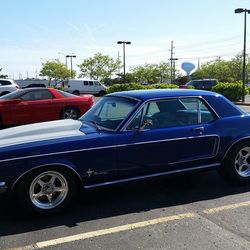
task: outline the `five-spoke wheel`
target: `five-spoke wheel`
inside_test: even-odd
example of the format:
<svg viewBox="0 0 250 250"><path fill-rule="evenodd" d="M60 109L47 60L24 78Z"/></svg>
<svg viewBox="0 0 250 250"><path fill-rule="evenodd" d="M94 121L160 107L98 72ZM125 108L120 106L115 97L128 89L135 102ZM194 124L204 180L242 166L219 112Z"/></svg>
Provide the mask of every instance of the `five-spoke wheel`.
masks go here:
<svg viewBox="0 0 250 250"><path fill-rule="evenodd" d="M29 194L31 202L37 207L43 209L52 209L59 205L64 201L67 196L68 192L68 183L66 179L63 175L58 172L52 171L48 171L42 173L35 178L32 182L29 189Z"/></svg>
<svg viewBox="0 0 250 250"><path fill-rule="evenodd" d="M72 107L67 107L63 110L62 115L62 119L70 119L77 120L79 117L79 112L76 108Z"/></svg>

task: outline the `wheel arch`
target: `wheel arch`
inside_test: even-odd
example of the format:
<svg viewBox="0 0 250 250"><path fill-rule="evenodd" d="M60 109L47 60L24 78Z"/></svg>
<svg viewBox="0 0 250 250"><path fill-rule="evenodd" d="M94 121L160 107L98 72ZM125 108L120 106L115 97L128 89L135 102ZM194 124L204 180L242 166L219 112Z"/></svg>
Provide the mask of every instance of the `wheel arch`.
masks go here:
<svg viewBox="0 0 250 250"><path fill-rule="evenodd" d="M243 142L245 142L249 141L249 146L250 144L250 135L244 137L242 138L237 139L239 140L235 140L227 150L222 159L222 163L224 162L228 155L233 149L234 147Z"/></svg>
<svg viewBox="0 0 250 250"><path fill-rule="evenodd" d="M82 179L76 170L70 166L66 164L58 163L47 163L49 164L45 164L39 165L28 170L20 175L11 186L11 191L14 191L25 177L29 175L31 172L44 168L44 170L49 170L50 167L58 168L58 170L63 169L63 171L66 171L73 176L76 181L77 187L78 188L82 187L83 186L83 182Z"/></svg>

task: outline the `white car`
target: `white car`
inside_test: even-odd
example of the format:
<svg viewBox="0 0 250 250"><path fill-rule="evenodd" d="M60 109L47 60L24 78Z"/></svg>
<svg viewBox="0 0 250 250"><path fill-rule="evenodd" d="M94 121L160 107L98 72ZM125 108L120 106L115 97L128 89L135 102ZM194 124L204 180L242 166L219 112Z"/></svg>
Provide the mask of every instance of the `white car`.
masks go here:
<svg viewBox="0 0 250 250"><path fill-rule="evenodd" d="M17 90L18 88L19 90L19 86L14 80L6 79L0 79L0 96L2 96L9 93Z"/></svg>

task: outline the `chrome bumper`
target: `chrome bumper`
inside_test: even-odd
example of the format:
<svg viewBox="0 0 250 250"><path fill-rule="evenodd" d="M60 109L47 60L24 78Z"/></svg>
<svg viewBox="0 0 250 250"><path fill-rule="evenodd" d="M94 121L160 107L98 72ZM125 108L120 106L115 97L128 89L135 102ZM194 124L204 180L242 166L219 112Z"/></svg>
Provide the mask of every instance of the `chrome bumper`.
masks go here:
<svg viewBox="0 0 250 250"><path fill-rule="evenodd" d="M1 182L0 180L0 193L3 193L7 191L7 185L6 187L5 182Z"/></svg>

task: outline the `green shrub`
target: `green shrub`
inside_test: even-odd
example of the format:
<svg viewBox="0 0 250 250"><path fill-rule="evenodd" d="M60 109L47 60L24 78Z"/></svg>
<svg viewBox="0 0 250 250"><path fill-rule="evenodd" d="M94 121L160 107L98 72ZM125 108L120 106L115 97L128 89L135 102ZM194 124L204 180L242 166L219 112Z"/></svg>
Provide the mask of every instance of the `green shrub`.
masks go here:
<svg viewBox="0 0 250 250"><path fill-rule="evenodd" d="M155 89L174 89L179 88L179 86L175 84L162 83L160 84L156 84L150 85Z"/></svg>
<svg viewBox="0 0 250 250"><path fill-rule="evenodd" d="M230 100L235 102L240 100L242 96L242 83L243 82L239 81L235 83L219 83L212 88L212 91L219 93L223 95L229 99ZM245 93L246 95L250 92L249 91L248 87L245 87Z"/></svg>
<svg viewBox="0 0 250 250"><path fill-rule="evenodd" d="M148 89L165 89L169 88L173 89L174 88L178 88L178 86L174 84L161 84L145 85L138 83L131 83L127 84L115 84L109 87L107 92L110 93L121 91L135 90Z"/></svg>

